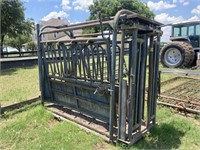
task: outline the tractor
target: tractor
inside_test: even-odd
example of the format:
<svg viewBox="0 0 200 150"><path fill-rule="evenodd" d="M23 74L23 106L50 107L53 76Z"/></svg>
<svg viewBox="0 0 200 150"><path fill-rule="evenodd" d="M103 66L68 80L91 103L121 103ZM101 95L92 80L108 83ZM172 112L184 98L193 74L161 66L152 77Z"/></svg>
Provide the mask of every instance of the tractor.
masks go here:
<svg viewBox="0 0 200 150"><path fill-rule="evenodd" d="M160 55L161 63L162 63L164 67L173 68L181 68L195 66L196 64L197 57L197 53L200 52L200 21L190 21L186 22L173 24L171 25L172 29L172 33L170 38L171 42L165 45L161 50Z"/></svg>

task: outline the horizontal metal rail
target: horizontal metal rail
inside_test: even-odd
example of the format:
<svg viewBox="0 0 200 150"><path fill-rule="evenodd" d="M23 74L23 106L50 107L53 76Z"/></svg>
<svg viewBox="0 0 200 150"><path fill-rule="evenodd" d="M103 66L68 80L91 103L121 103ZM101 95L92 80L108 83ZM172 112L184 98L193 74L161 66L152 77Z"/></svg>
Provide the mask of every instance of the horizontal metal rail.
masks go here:
<svg viewBox="0 0 200 150"><path fill-rule="evenodd" d="M37 55L37 50L33 50L35 51L30 51L16 52L3 52L0 54L4 57L10 57L8 58L13 57L28 57ZM30 54L28 55L23 55L25 54ZM19 56L16 56L17 55Z"/></svg>
<svg viewBox="0 0 200 150"><path fill-rule="evenodd" d="M131 19L136 19L143 20L144 24L148 24L149 26L145 26L145 28L144 28L141 26L139 26L143 28L140 29L148 30L152 30L156 28L149 27L153 25L157 27L157 29L162 25L161 23L151 20L140 15L136 13L127 10L123 10L122 9L123 13L127 13L127 15L123 15L121 14L118 16L108 18L101 22L99 19L97 20L90 21L82 23L75 24L71 25L59 26L45 26L42 28L41 29L40 35L43 34L45 34L57 32L69 31L81 29L88 28L94 26L107 25L112 28L114 29L116 24L118 20L115 20L115 18L126 17L124 18ZM46 31L44 30L48 28L52 30ZM157 30L158 31L161 33L160 30Z"/></svg>
<svg viewBox="0 0 200 150"><path fill-rule="evenodd" d="M177 83L179 80L183 82L182 83L162 92L159 99L159 103L168 106L173 107L193 113L199 113L200 111L200 79L198 79L187 77L176 77L171 79L170 79L161 83L161 86L165 86L163 85L169 86L177 80Z"/></svg>
<svg viewBox="0 0 200 150"><path fill-rule="evenodd" d="M176 108L180 109L178 110L186 111L190 113L200 114L200 111L198 110L193 109L182 106L178 105L176 105L164 102L158 101L158 104L160 104L171 107Z"/></svg>
<svg viewBox="0 0 200 150"><path fill-rule="evenodd" d="M3 106L0 106L0 117L1 115L2 114L7 111L10 111L24 107L25 105L29 105L36 102L40 100L40 96L38 97L26 100L24 100L24 101L9 105L5 106L1 107Z"/></svg>

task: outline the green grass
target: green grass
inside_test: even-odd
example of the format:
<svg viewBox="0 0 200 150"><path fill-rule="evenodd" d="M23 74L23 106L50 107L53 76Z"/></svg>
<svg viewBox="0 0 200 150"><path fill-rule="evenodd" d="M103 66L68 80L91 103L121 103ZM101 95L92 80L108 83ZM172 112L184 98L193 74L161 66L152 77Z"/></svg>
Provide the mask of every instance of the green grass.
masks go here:
<svg viewBox="0 0 200 150"><path fill-rule="evenodd" d="M131 149L183 149L181 150L189 149L198 150L200 146L200 121L191 118L187 118L178 114L173 112L173 111L168 108L163 108L165 107L158 106L157 115L157 126L152 129L150 133L145 135L145 138L132 147Z"/></svg>
<svg viewBox="0 0 200 150"><path fill-rule="evenodd" d="M0 119L0 149L10 150L10 149L14 150L33 149L80 149L124 149L128 148L122 144L117 144L117 146L105 143L102 139L97 136L87 132L75 125L65 121L58 121L44 108L38 104L31 106L27 106L20 110L8 112ZM132 150L139 149L183 149L181 150L189 149L198 150L200 146L200 116L196 115L194 119L186 117L174 112L174 110L166 107L158 106L157 111L157 124L150 132L146 134L144 138L129 148ZM3 70L0 78L1 104L5 105L33 97L39 95L38 82L38 75L37 66L33 67ZM162 74L161 77L162 81L169 79L176 76L172 74Z"/></svg>
<svg viewBox="0 0 200 150"><path fill-rule="evenodd" d="M8 150L13 149L27 150L28 149L36 150L40 149L44 150L45 149L70 149L68 150L77 149L93 149L97 146L102 147L110 147L112 146L105 143L104 144L102 139L90 133L84 131L78 127L68 122L64 121L60 121L55 120L53 116L42 107L39 105L20 113L10 115L6 115L0 122L0 149Z"/></svg>
<svg viewBox="0 0 200 150"><path fill-rule="evenodd" d="M0 99L0 103L2 106L11 104L35 97L39 96L40 95L38 82L38 67L36 66L32 67L20 68L18 68L1 70L0 81L0 92L1 90Z"/></svg>
<svg viewBox="0 0 200 150"><path fill-rule="evenodd" d="M113 146L112 144L108 144L99 137L85 131L81 129L77 126L69 122L65 121L57 121L50 113L46 111L46 109L39 105L37 105L32 107L28 107L22 112L9 113L3 116L3 117L0 121L0 149L10 150L10 149L14 150L33 149L71 149L124 149L127 147L122 144L117 144L117 146ZM159 106L157 113L157 126L152 129L151 132L146 134L144 138L131 147L130 148L131 150L140 149L183 149L181 150L190 149L197 150L200 146L200 120L197 116L198 119L187 118L178 114L174 113L171 109Z"/></svg>

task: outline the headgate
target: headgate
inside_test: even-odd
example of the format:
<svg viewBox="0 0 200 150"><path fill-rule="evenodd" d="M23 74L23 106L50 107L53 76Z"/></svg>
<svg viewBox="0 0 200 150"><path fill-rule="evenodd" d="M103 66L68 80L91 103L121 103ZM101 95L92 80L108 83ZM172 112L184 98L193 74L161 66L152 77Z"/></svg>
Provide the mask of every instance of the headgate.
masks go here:
<svg viewBox="0 0 200 150"><path fill-rule="evenodd" d="M156 110L157 88L160 37L162 33L159 27L162 24L148 19L128 10L121 10L113 17L95 20L82 23L63 26L47 26L40 29L38 24L39 68L40 87L41 91L42 101L52 102L77 111L92 117L109 125L108 136L110 141L118 140L132 145L136 141L155 124ZM42 40L43 34L54 34L52 33L64 32L67 36L54 40ZM78 30L84 32L89 30L98 32L87 34L76 34ZM145 87L149 89L145 95Z"/></svg>

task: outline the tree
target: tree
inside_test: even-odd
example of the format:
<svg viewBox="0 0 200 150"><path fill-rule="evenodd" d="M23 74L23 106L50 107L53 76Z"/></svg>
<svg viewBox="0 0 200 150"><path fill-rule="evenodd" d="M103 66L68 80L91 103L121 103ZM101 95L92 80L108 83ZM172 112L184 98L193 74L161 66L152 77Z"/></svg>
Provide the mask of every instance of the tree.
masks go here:
<svg viewBox="0 0 200 150"><path fill-rule="evenodd" d="M23 35L27 35L31 34L32 30L32 20L25 20L23 3L21 1L17 0L2 0L0 1L1 13L1 46L1 51L2 53L4 40L6 36L10 38L14 38L18 36L19 34L25 36Z"/></svg>
<svg viewBox="0 0 200 150"><path fill-rule="evenodd" d="M8 46L10 46L15 48L20 52L23 45L23 44L27 43L31 41L31 36L23 34L19 34L18 36L11 38L7 38L6 36L5 40L5 44Z"/></svg>
<svg viewBox="0 0 200 150"><path fill-rule="evenodd" d="M89 6L90 16L89 15L89 20L97 19L99 11L101 12L101 17L103 18L111 16L114 16L117 12L119 7L133 11L141 15L151 19L154 19L155 14L151 11L147 5L139 0L95 0L93 5Z"/></svg>
<svg viewBox="0 0 200 150"><path fill-rule="evenodd" d="M23 34L19 34L15 37L11 38L5 37L5 38L4 42L6 46L10 46L17 49L19 52L19 53L21 57L21 52L23 45L23 44L31 42L31 40L32 40L30 35Z"/></svg>
<svg viewBox="0 0 200 150"><path fill-rule="evenodd" d="M28 51L29 50L33 51L37 49L37 45L33 40L29 42L28 42L25 47Z"/></svg>

